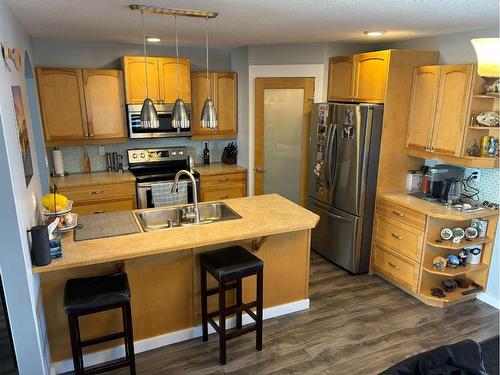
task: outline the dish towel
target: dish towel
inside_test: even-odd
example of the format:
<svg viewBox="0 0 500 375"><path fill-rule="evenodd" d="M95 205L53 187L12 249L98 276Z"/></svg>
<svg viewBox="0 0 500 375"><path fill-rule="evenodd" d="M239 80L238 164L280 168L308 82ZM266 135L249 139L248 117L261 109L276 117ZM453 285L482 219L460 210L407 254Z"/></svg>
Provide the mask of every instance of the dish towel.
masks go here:
<svg viewBox="0 0 500 375"><path fill-rule="evenodd" d="M155 207L167 206L180 204L184 204L188 203L187 185L188 185L187 181L179 181L178 186L178 193L171 193L173 182L155 184L151 185L152 198L154 206Z"/></svg>

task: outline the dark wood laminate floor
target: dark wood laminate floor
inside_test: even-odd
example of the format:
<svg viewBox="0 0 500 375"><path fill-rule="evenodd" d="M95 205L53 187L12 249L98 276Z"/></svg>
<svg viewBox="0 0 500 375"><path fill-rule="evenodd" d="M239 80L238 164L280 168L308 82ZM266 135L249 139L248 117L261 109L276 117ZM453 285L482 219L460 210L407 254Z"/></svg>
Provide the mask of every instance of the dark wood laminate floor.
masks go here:
<svg viewBox="0 0 500 375"><path fill-rule="evenodd" d="M308 311L300 312L264 321L264 347L262 352L254 351L254 335L243 336L228 343L228 364L223 367L218 364L218 341L216 335L211 335L208 343L202 343L200 338L143 353L137 355L137 374L247 374L251 375L270 374L375 374L407 357L434 347L468 338L481 341L496 335L499 329L499 319L497 310L477 300L467 302L444 309L428 307L377 276L362 275L354 277L313 253L311 257L310 288L311 307ZM111 373L115 375L129 374L126 368Z"/></svg>

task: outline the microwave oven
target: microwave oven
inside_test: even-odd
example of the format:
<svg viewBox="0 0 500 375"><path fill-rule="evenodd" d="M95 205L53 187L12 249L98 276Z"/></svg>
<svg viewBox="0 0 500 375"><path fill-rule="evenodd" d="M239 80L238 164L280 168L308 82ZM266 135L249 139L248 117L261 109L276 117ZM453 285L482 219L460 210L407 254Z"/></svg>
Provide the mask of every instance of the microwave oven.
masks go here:
<svg viewBox="0 0 500 375"><path fill-rule="evenodd" d="M128 105L127 110L128 128L129 138L155 138L178 137L190 137L192 134L192 127L183 129L176 129L172 127L171 121L173 106L173 104L154 104L159 117L159 121L160 125L159 128L141 128L140 119L142 104L136 104L134 105ZM191 119L191 104L186 104L186 108Z"/></svg>

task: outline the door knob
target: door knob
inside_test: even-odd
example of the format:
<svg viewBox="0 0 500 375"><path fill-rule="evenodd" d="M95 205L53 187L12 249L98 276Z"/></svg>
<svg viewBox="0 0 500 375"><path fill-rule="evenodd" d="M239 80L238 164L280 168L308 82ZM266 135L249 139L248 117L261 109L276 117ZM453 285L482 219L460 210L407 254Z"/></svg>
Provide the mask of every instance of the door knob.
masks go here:
<svg viewBox="0 0 500 375"><path fill-rule="evenodd" d="M263 173L266 171L262 168L258 167L254 169L255 172L259 173Z"/></svg>

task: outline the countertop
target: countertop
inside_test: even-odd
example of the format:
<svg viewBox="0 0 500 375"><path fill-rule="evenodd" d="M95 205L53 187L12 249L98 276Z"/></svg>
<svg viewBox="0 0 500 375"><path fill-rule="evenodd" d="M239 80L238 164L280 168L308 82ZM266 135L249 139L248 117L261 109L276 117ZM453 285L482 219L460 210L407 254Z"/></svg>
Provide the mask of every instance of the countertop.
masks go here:
<svg viewBox="0 0 500 375"><path fill-rule="evenodd" d="M34 273L42 273L113 261L116 261L204 246L225 243L314 228L320 219L317 215L290 201L276 194L222 200L241 216L241 219L224 221L202 225L161 230L83 241L74 242L72 232L66 233L62 237L63 258L53 259L50 265L31 268Z"/></svg>
<svg viewBox="0 0 500 375"><path fill-rule="evenodd" d="M92 172L90 173L82 173L72 174L62 177L53 177L52 180L57 186L60 189L91 186L96 185L102 185L119 183L130 182L135 182L135 178L132 173L128 172L119 173L115 172Z"/></svg>
<svg viewBox="0 0 500 375"><path fill-rule="evenodd" d="M377 196L388 201L419 212L432 217L454 220L460 221L463 220L469 220L475 218L499 215L499 211L486 209L469 213L464 213L455 209L430 202L409 195L405 192L393 192L389 193L382 193Z"/></svg>
<svg viewBox="0 0 500 375"><path fill-rule="evenodd" d="M221 163L212 163L208 165L195 165L194 169L202 176L216 175L228 173L245 172L247 168L236 164L232 165L225 164Z"/></svg>

